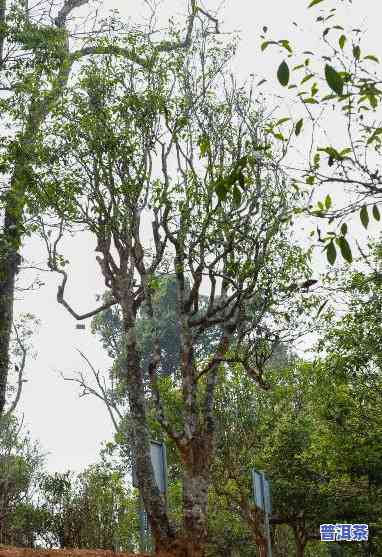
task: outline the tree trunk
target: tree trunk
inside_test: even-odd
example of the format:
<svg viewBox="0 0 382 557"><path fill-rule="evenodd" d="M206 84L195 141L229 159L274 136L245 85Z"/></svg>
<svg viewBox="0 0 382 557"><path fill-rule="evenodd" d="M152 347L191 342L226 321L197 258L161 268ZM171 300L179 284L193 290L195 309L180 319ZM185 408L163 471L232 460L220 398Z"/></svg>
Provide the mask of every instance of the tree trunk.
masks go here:
<svg viewBox="0 0 382 557"><path fill-rule="evenodd" d="M0 236L0 416L4 413L10 357L10 344L13 319L13 311L15 287L15 281L21 260L18 252L20 247L23 227L23 213L25 201L25 189L28 178L26 169L28 164L27 159L20 145L19 154L16 158L14 171L9 189L6 193L3 230Z"/></svg>
<svg viewBox="0 0 382 557"><path fill-rule="evenodd" d="M17 148L18 152L15 156L15 166L9 189L5 196L4 224L0 239L0 416L4 413L10 357L10 344L13 319L13 311L15 288L15 281L21 260L19 253L24 230L23 223L23 216L25 204L25 197L26 189L30 179L29 167L30 163L28 156L31 154L35 141L34 137L41 123L40 114L30 107L30 116L25 134Z"/></svg>
<svg viewBox="0 0 382 557"><path fill-rule="evenodd" d="M132 309L132 305L127 296L121 300L125 339L125 362L123 375L126 379L133 434L133 446L138 484L148 516L155 544L155 554L170 557L203 557L207 531L207 518L208 490L210 483L210 476L209 469L211 457L212 440L210 432L200 432L192 437L182 452L182 459L184 467L183 488L183 533L176 532L169 520L165 503L156 485L151 463L150 448L150 433L147 422L146 406L144 382L144 373L140 360L135 333L135 316Z"/></svg>
<svg viewBox="0 0 382 557"><path fill-rule="evenodd" d="M305 551L306 543L297 543L296 548L296 557L304 557L305 553Z"/></svg>
<svg viewBox="0 0 382 557"><path fill-rule="evenodd" d="M13 310L15 283L15 278L17 273L20 260L17 250L8 248L2 240L7 238L6 228L0 242L0 416L4 414L9 367L9 357L10 343L13 319ZM9 225L9 216L6 214L5 227Z"/></svg>
<svg viewBox="0 0 382 557"><path fill-rule="evenodd" d="M144 379L144 374L141 364L137 345L135 329L135 313L133 307L133 300L126 294L121 301L123 320L123 327L125 339L125 362L122 368L122 373L126 381L130 411L132 420L132 441L139 489L143 499L157 550L167 549L174 541L175 533L169 521L164 500L156 484L152 467L150 447L151 437L147 421Z"/></svg>
<svg viewBox="0 0 382 557"><path fill-rule="evenodd" d="M5 36L5 32L4 30L0 28L0 70L2 69L3 63L4 46ZM0 26L3 26L5 22L6 8L6 0L0 0Z"/></svg>
<svg viewBox="0 0 382 557"><path fill-rule="evenodd" d="M296 557L304 557L305 553L305 549L307 544L307 537L306 537L304 528L300 526L296 526L294 529L295 540L296 544Z"/></svg>
<svg viewBox="0 0 382 557"><path fill-rule="evenodd" d="M260 541L259 541L257 545L259 550L259 557L268 557L268 551L267 542L262 540Z"/></svg>
<svg viewBox="0 0 382 557"><path fill-rule="evenodd" d="M209 468L210 470L213 439L212 433L206 432L197 432L182 456L184 468L183 481L183 526L186 545L184 555L188 557L200 557L204 555L204 549L207 538L208 491L211 483Z"/></svg>

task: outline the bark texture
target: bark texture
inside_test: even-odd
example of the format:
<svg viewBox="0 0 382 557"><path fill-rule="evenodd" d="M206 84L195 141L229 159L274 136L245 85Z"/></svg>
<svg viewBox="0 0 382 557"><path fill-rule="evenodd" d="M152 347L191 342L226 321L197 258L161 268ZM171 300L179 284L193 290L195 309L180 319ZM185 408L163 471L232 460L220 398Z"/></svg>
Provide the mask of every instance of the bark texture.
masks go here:
<svg viewBox="0 0 382 557"><path fill-rule="evenodd" d="M303 526L295 525L293 528L296 546L296 557L304 557L305 553L306 546L308 541L308 538L305 532L305 530Z"/></svg>
<svg viewBox="0 0 382 557"><path fill-rule="evenodd" d="M6 250L6 254L0 254L0 416L4 413L6 401L6 395L9 365L9 351L13 318L13 306L15 283L15 279L17 272L19 260L18 253L14 250Z"/></svg>

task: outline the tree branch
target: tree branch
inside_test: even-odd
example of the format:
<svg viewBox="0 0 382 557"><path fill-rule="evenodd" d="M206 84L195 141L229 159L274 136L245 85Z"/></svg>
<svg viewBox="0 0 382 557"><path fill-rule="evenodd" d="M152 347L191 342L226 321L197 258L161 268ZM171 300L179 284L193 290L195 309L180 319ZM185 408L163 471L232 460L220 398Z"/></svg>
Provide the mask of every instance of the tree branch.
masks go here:
<svg viewBox="0 0 382 557"><path fill-rule="evenodd" d="M192 35L197 14L199 12L215 24L215 34L220 34L218 20L209 13L196 5L196 0L191 0L190 5L191 13L188 20L186 35L184 40L176 42L167 41L163 41L153 46L153 56L150 58L142 58L129 49L113 45L107 46L92 46L84 47L75 51L70 55L73 62L85 56L97 54L102 55L112 54L126 58L143 67L150 67L153 63L157 55L165 52L169 53L175 50L186 49L190 47L192 43ZM68 14L75 7L85 4L89 0L68 0L60 12L65 19ZM61 21L58 16L56 19L57 23Z"/></svg>
<svg viewBox="0 0 382 557"><path fill-rule="evenodd" d="M49 239L48 235L45 231L45 226L41 221L41 229L40 233L45 242L48 253L48 266L50 270L56 272L62 276L61 284L58 286L57 295L57 301L66 308L68 312L77 320L83 320L91 317L109 308L118 303L118 301L114 298L95 309L85 314L79 314L74 310L72 308L64 298L64 293L68 278L66 271L58 266L58 260L57 247L63 236L63 221L61 221L57 237L52 244Z"/></svg>
<svg viewBox="0 0 382 557"><path fill-rule="evenodd" d="M11 414L16 408L19 402L21 396L23 384L26 381L23 379L23 375L25 367L27 352L27 350L21 339L16 326L14 324L14 329L17 343L22 353L21 361L19 366L14 366L18 372L18 381L17 392L14 400L7 412L5 414L6 417Z"/></svg>
<svg viewBox="0 0 382 557"><path fill-rule="evenodd" d="M99 391L90 386L86 382L81 372L78 377L65 377L61 372L61 375L65 381L70 381L78 383L83 388L83 392L81 396L85 396L88 394L92 394L104 402L106 406L116 432L119 433L119 426L113 412L114 410L118 416L119 420L122 420L123 416L115 404L111 403L110 399L106 391L106 385L102 385L99 371L96 371L94 367L86 356L81 351L77 349L78 352L88 365L98 385Z"/></svg>
<svg viewBox="0 0 382 557"><path fill-rule="evenodd" d="M90 1L88 0L65 0L65 1L57 16L54 21L55 25L60 28L64 28L66 24L68 17L73 10L86 4Z"/></svg>

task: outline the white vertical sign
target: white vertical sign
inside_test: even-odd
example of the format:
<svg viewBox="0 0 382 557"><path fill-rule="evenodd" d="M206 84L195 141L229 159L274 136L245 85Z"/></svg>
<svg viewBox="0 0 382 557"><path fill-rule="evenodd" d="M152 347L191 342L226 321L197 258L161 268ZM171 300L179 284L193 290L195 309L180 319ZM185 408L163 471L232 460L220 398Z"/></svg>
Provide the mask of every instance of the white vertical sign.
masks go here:
<svg viewBox="0 0 382 557"><path fill-rule="evenodd" d="M164 496L167 492L167 469L166 448L164 443L159 442L155 441L151 441L150 445L150 449L151 461L154 473L155 480L159 490ZM137 479L135 462L133 463L132 470L132 483L134 487L138 487L138 483Z"/></svg>
<svg viewBox="0 0 382 557"><path fill-rule="evenodd" d="M272 552L270 530L270 523L269 519L271 512L271 508L270 485L268 480L266 479L265 474L254 469L252 469L252 482L253 496L256 506L263 510L265 514L265 528L267 539L268 549L267 556L272 557Z"/></svg>

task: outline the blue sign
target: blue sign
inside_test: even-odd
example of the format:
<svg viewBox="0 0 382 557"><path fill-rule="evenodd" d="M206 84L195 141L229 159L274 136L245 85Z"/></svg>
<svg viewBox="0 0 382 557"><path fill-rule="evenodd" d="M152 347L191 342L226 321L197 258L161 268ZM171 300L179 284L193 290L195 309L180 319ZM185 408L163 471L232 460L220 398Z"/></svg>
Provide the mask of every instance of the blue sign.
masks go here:
<svg viewBox="0 0 382 557"><path fill-rule="evenodd" d="M270 489L270 483L266 478L264 472L260 472L255 469L252 469L252 482L253 496L256 506L264 511L266 536L267 536L268 554L267 552L268 557L272 557L272 549L270 527L271 502Z"/></svg>
<svg viewBox="0 0 382 557"><path fill-rule="evenodd" d="M321 541L329 542L340 541L368 541L368 524L321 524L320 527Z"/></svg>
<svg viewBox="0 0 382 557"><path fill-rule="evenodd" d="M167 490L167 469L166 448L164 443L159 442L155 441L150 441L150 449L151 463L153 468L155 480L159 490L162 494L166 494ZM132 471L132 483L134 487L138 487L138 483L136 473L135 465L133 462Z"/></svg>
<svg viewBox="0 0 382 557"><path fill-rule="evenodd" d="M166 447L164 443L154 441L150 441L150 450L151 462L153 469L155 481L161 494L166 498L167 488L167 468ZM141 537L140 548L142 552L151 551L151 539L150 526L147 513L144 508L142 497L140 497L140 527ZM132 483L134 487L138 487L138 483L136 471L136 466L133 459L132 472Z"/></svg>
<svg viewBox="0 0 382 557"><path fill-rule="evenodd" d="M254 469L252 471L252 479L253 495L256 506L261 509L264 510L264 501L262 483L262 475Z"/></svg>
<svg viewBox="0 0 382 557"><path fill-rule="evenodd" d="M164 495L167 491L167 467L166 452L166 448L164 444L156 441L151 441L150 449L151 455L151 462L153 467L155 479L160 492Z"/></svg>
<svg viewBox="0 0 382 557"><path fill-rule="evenodd" d="M252 481L253 495L256 506L260 508L268 514L271 514L272 510L271 509L270 484L263 473L256 470L257 469L252 469Z"/></svg>
<svg viewBox="0 0 382 557"><path fill-rule="evenodd" d="M264 474L262 474L263 478L263 491L264 503L265 511L269 516L272 512L271 505L270 488L270 484L269 481L265 478Z"/></svg>

